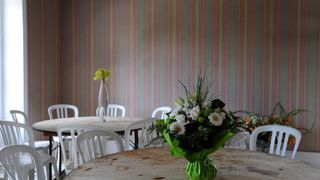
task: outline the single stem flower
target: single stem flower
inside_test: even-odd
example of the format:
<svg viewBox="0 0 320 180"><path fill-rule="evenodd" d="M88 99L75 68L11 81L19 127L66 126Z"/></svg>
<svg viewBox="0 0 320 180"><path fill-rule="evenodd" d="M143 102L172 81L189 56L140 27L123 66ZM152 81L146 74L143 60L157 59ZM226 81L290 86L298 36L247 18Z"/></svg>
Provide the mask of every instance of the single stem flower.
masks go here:
<svg viewBox="0 0 320 180"><path fill-rule="evenodd" d="M106 70L105 68L100 68L95 72L95 76L92 78L95 80L100 80L104 81L111 76L111 72Z"/></svg>

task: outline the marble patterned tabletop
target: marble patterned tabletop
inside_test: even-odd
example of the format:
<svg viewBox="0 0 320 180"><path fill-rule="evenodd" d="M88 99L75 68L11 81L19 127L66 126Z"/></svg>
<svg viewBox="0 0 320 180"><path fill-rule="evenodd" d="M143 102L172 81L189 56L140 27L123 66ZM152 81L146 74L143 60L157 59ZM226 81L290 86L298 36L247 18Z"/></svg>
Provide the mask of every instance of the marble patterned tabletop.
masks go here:
<svg viewBox="0 0 320 180"><path fill-rule="evenodd" d="M65 178L65 180L113 180L158 179L181 180L187 179L185 172L185 168L187 161L183 158L178 158L171 155L169 150L165 147L161 148L154 148L124 152L102 157L90 162L84 164L73 170ZM216 180L231 180L235 179L240 180L277 180L281 179L294 180L306 179L311 180L320 180L320 170L300 161L267 154L260 152L254 152L232 149L223 149L211 154L217 165L218 173Z"/></svg>

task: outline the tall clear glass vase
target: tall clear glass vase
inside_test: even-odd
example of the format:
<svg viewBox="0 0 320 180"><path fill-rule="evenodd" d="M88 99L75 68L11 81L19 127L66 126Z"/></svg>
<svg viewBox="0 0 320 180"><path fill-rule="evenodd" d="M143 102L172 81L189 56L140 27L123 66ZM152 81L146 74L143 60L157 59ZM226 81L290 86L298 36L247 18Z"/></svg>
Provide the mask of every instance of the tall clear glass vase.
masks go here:
<svg viewBox="0 0 320 180"><path fill-rule="evenodd" d="M101 119L103 121L106 119L104 118L107 112L109 98L108 97L108 93L107 84L105 80L101 80L100 89L99 88L98 103L97 114Z"/></svg>

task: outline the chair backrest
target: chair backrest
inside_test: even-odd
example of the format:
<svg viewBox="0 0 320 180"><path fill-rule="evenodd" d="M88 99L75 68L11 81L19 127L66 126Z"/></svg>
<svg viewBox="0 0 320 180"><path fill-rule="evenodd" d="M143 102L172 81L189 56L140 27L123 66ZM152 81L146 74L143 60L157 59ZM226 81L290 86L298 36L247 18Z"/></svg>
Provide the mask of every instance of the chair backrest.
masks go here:
<svg viewBox="0 0 320 180"><path fill-rule="evenodd" d="M130 143L130 135L132 134L131 131L133 130L137 130L139 129L140 131L138 139L139 139L139 143L138 148L144 148L151 143L151 141L155 138L154 129L155 126L154 125L156 121L156 118L149 118L151 119L146 119L133 122L127 126L126 130L125 131L125 150L130 150L130 146L132 146Z"/></svg>
<svg viewBox="0 0 320 180"><path fill-rule="evenodd" d="M97 116L101 116L102 114L107 116L110 117L114 117L118 116L125 117L125 113L126 111L124 106L115 104L109 104L107 108L107 109L106 113L102 112L103 110L104 112L104 109L100 109L103 107L98 107L96 110L96 114Z"/></svg>
<svg viewBox="0 0 320 180"><path fill-rule="evenodd" d="M152 113L152 116L150 117L155 118L162 119L166 119L166 113L172 112L170 111L172 110L171 107L163 106L164 107L159 107L155 109ZM159 116L156 115L160 114L159 115Z"/></svg>
<svg viewBox="0 0 320 180"><path fill-rule="evenodd" d="M34 147L34 137L32 131L29 126L19 123L10 121L6 121L2 120L1 122L0 120L0 132L3 138L4 144L7 145L11 145L26 144L26 143L31 146Z"/></svg>
<svg viewBox="0 0 320 180"><path fill-rule="evenodd" d="M117 152L120 152L124 150L123 141L121 137L117 134L113 132L105 130L94 130L92 131L88 131L81 134L77 137L77 146L81 156L84 162L88 162L89 161L105 155L108 154L106 145L108 140L114 140L117 150Z"/></svg>
<svg viewBox="0 0 320 180"><path fill-rule="evenodd" d="M103 127L88 125L74 125L70 126L61 126L57 128L57 132L59 137L59 142L61 146L63 161L66 165L67 160L66 156L66 152L63 141L64 141L64 134L67 134L71 136L71 140L72 152L68 152L71 153L72 153L72 159L74 164L74 168L75 168L81 163L81 159L78 158L78 151L76 143L77 136L87 131L94 130L101 130L105 129Z"/></svg>
<svg viewBox="0 0 320 180"><path fill-rule="evenodd" d="M105 108L103 106L99 106L96 110L96 116L99 116L100 118L104 118L106 111L105 113Z"/></svg>
<svg viewBox="0 0 320 180"><path fill-rule="evenodd" d="M265 132L272 132L271 141L270 143L269 154L274 154L275 146L276 142L278 144L277 145L275 153L277 155L285 156L289 137L291 135L295 137L295 144L291 158L293 159L294 158L301 140L301 132L298 130L294 128L288 126L276 125L265 125L267 126L262 126L255 129L252 133L250 137L250 150L255 152L256 148L257 138L260 133Z"/></svg>
<svg viewBox="0 0 320 180"><path fill-rule="evenodd" d="M12 117L13 121L24 124L29 125L28 117L27 116L23 111L15 110L11 110L9 111Z"/></svg>
<svg viewBox="0 0 320 180"><path fill-rule="evenodd" d="M49 118L51 119L60 118L77 117L79 116L79 111L77 107L73 105L67 104L58 104L54 105L51 105L48 109ZM71 113L73 113L73 116L70 116Z"/></svg>
<svg viewBox="0 0 320 180"><path fill-rule="evenodd" d="M25 170L25 164L20 162L27 159L32 165L35 169L37 176L38 180L46 180L42 162L40 156L34 148L26 145L9 145L11 146L7 146L0 150L0 161L4 167L9 176L14 180L27 180L28 178L25 173L24 168Z"/></svg>

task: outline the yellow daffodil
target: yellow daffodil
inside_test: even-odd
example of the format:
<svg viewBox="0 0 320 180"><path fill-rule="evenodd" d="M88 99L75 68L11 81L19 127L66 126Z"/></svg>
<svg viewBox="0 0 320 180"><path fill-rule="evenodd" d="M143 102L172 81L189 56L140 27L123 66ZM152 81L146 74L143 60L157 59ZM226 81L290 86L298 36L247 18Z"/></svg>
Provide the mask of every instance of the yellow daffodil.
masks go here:
<svg viewBox="0 0 320 180"><path fill-rule="evenodd" d="M111 72L106 70L105 68L100 68L95 72L95 76L92 78L95 80L102 80L104 81L111 76Z"/></svg>

